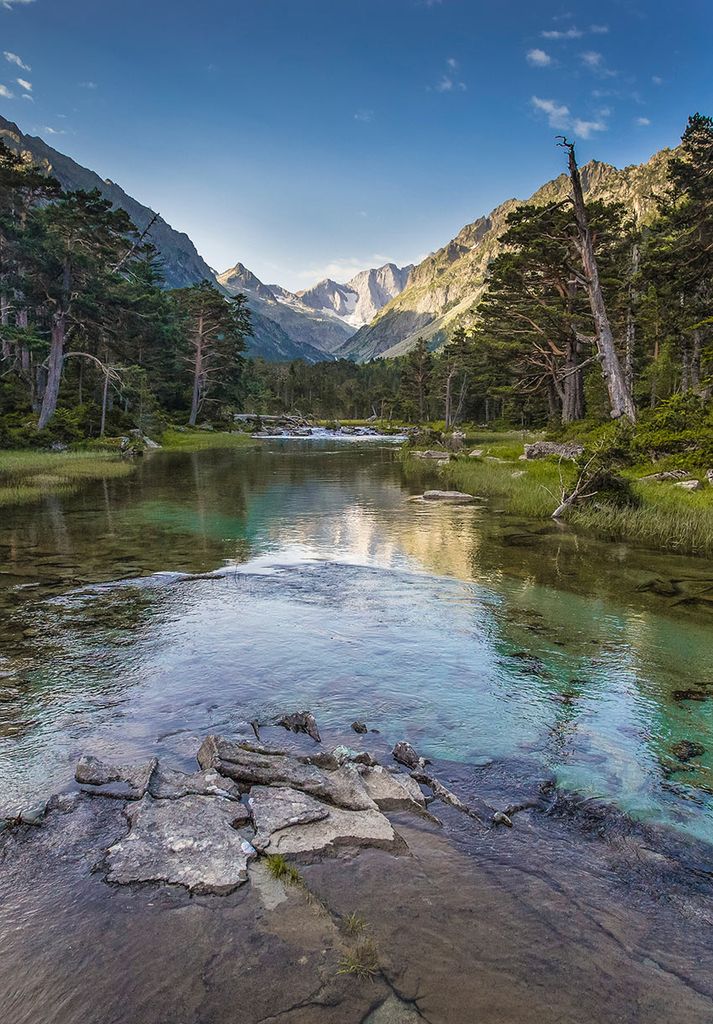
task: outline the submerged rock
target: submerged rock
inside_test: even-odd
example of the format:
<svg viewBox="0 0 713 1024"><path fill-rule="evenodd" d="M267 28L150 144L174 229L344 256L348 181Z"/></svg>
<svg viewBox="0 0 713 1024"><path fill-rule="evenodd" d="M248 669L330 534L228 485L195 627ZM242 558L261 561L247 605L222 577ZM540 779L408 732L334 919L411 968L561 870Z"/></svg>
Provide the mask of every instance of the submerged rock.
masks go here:
<svg viewBox="0 0 713 1024"><path fill-rule="evenodd" d="M126 811L131 828L126 837L111 846L107 853L108 881L123 884L142 882L160 882L182 885L194 892L224 894L232 891L247 880L247 864L256 854L255 849L233 827L248 820L247 809L242 805L217 797L191 795L175 800L155 800L149 795Z"/></svg>
<svg viewBox="0 0 713 1024"><path fill-rule="evenodd" d="M682 762L686 762L701 756L705 753L705 747L698 742L684 739L672 745L671 748L672 753Z"/></svg>
<svg viewBox="0 0 713 1024"><path fill-rule="evenodd" d="M422 496L423 500L430 501L440 501L461 504L467 504L475 502L477 500L475 496L462 492L456 491L434 490L428 490Z"/></svg>
<svg viewBox="0 0 713 1024"><path fill-rule="evenodd" d="M302 710L294 713L282 716L277 723L290 731L297 733L304 733L308 735L317 743L321 742L321 739L316 720L314 716L311 712Z"/></svg>
<svg viewBox="0 0 713 1024"><path fill-rule="evenodd" d="M330 810L328 806L303 793L286 788L255 786L251 790L248 803L256 830L253 844L257 850L262 851L269 847L275 833L291 826L322 820L329 816Z"/></svg>
<svg viewBox="0 0 713 1024"><path fill-rule="evenodd" d="M355 720L351 725L351 729L356 733L360 734L364 734L368 731L367 727L365 723L358 720Z"/></svg>
<svg viewBox="0 0 713 1024"><path fill-rule="evenodd" d="M354 810L375 809L376 806L369 796L359 776L343 767L332 770L326 770L284 754L263 754L245 749L240 745L216 736L208 736L198 752L198 762L203 769L215 768L219 773L240 783L252 785L286 785L320 798L338 806Z"/></svg>
<svg viewBox="0 0 713 1024"><path fill-rule="evenodd" d="M713 699L713 691L706 689L692 688L681 690L675 690L672 695L673 699L678 702L691 700L700 702Z"/></svg>
<svg viewBox="0 0 713 1024"><path fill-rule="evenodd" d="M427 760L419 756L411 744L407 741L398 741L391 752L395 760L411 769L420 768L428 764Z"/></svg>
<svg viewBox="0 0 713 1024"><path fill-rule="evenodd" d="M152 776L158 764L158 759L154 758L145 764L135 765L110 765L90 755L85 755L79 760L75 773L75 780L83 786L91 786L96 794L118 799L139 800L145 795Z"/></svg>

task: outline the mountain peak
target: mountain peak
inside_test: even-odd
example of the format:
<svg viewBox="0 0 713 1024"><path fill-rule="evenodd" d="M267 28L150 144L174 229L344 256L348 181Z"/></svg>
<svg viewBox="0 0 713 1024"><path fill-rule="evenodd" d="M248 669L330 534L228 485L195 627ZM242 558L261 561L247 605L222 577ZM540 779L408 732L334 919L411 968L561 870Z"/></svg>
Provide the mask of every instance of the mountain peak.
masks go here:
<svg viewBox="0 0 713 1024"><path fill-rule="evenodd" d="M276 298L271 289L260 281L257 276L241 263L237 261L235 265L217 276L218 283L227 291L232 294L243 292L264 299L276 301Z"/></svg>

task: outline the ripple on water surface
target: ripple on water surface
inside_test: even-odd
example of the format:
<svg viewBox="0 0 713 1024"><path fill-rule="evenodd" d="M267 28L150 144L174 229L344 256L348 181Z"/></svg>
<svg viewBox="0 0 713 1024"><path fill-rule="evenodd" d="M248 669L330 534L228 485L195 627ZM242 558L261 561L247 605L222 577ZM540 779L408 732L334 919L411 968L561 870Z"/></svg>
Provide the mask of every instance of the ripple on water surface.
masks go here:
<svg viewBox="0 0 713 1024"><path fill-rule="evenodd" d="M272 443L255 452L215 452L150 458L130 479L103 482L70 499L53 498L0 526L5 586L0 595L7 622L0 665L0 770L3 810L26 804L67 783L79 753L89 750L115 758L161 753L189 762L199 736L247 717L268 717L287 706L310 705L324 724L338 726L363 717L391 740L407 736L427 754L462 762L482 756L528 758L555 772L562 784L616 800L632 815L668 822L710 840L713 834L710 787L713 701L673 700L673 693L707 682L713 646L705 613L671 607L645 584L662 572L706 573L705 563L670 559L586 540L541 524L509 522L476 508L427 507L407 500L419 483L406 477L395 452L378 446L321 447ZM681 738L702 741L707 753L685 765L671 750ZM216 570L215 578L187 580L176 574Z"/></svg>

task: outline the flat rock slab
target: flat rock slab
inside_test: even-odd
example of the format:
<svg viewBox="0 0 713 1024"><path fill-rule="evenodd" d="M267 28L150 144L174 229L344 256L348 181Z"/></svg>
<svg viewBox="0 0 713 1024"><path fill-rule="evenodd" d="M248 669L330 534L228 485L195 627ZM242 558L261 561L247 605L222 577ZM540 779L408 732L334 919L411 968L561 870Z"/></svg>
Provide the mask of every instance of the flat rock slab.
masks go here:
<svg viewBox="0 0 713 1024"><path fill-rule="evenodd" d="M381 810L393 810L408 809L421 810L426 808L426 802L422 790L416 781L408 775L401 773L393 773L380 766L360 769L360 775L368 794Z"/></svg>
<svg viewBox="0 0 713 1024"><path fill-rule="evenodd" d="M387 818L379 810L351 811L330 807L328 817L319 821L302 824L297 824L273 834L269 850L270 854L301 855L308 856L331 851L339 847L375 847L387 849L403 845L403 841L395 832Z"/></svg>
<svg viewBox="0 0 713 1024"><path fill-rule="evenodd" d="M313 822L325 819L329 816L330 808L304 793L288 788L254 786L251 790L248 803L256 830L256 834L252 842L255 848L262 851L269 847L275 833L295 825Z"/></svg>
<svg viewBox="0 0 713 1024"><path fill-rule="evenodd" d="M79 760L75 773L75 780L83 786L91 786L93 793L118 799L139 800L144 797L153 774L158 765L158 761L155 757L145 764L135 765L111 765L89 755L85 755Z"/></svg>
<svg viewBox="0 0 713 1024"><path fill-rule="evenodd" d="M247 819L247 809L231 801L213 796L190 795L176 800L156 800L148 795L126 811L131 830L125 837L111 846L107 853L108 881L120 884L152 882L182 885L194 892L224 894L231 892L247 880L247 865L257 852L232 826Z"/></svg>
<svg viewBox="0 0 713 1024"><path fill-rule="evenodd" d="M329 771L313 765L304 763L289 755L259 753L217 736L207 736L197 754L199 764L205 769L213 768L223 775L245 785L273 785L288 786L324 800L339 807L354 810L376 809L376 805L367 793L363 783L357 774L344 767Z"/></svg>
<svg viewBox="0 0 713 1024"><path fill-rule="evenodd" d="M470 504L477 500L475 496L463 492L439 490L428 490L422 496L423 500L430 501L440 501L458 504Z"/></svg>
<svg viewBox="0 0 713 1024"><path fill-rule="evenodd" d="M241 799L238 787L231 781L212 769L191 773L186 773L159 765L151 777L148 787L149 794L156 799L177 799L190 795L218 796L238 801Z"/></svg>

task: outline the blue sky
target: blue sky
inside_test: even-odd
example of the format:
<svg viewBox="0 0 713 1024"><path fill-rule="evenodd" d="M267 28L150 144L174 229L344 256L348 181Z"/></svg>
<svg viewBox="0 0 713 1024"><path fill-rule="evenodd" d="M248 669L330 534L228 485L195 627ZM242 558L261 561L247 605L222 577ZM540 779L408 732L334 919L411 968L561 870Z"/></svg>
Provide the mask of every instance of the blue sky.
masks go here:
<svg viewBox="0 0 713 1024"><path fill-rule="evenodd" d="M126 189L190 235L208 262L220 271L241 260L264 281L300 289L327 275L346 281L356 270L386 261L413 262L445 243L463 226L510 196L526 197L564 167L552 137L563 130L578 140L581 162L594 157L621 166L647 159L658 148L676 143L691 111L713 112L710 54L713 40L712 0L568 2L445 0L125 0L0 0L0 113Z"/></svg>

